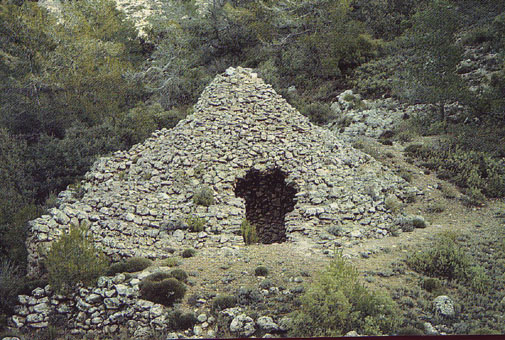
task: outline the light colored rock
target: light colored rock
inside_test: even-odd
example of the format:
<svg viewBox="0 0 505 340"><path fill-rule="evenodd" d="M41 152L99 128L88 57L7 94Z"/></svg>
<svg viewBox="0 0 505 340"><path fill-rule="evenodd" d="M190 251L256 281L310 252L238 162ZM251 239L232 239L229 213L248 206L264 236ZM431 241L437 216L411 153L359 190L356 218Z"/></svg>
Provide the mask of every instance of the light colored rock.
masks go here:
<svg viewBox="0 0 505 340"><path fill-rule="evenodd" d="M454 304L453 300L449 297L444 295L443 295L436 297L433 301L434 307L434 311L436 315L440 315L444 317L453 317L455 314Z"/></svg>
<svg viewBox="0 0 505 340"><path fill-rule="evenodd" d="M255 326L254 320L246 315L247 314L242 313L235 317L232 321L230 325L230 330L231 332L239 334L241 336L249 337L250 336L256 331Z"/></svg>
<svg viewBox="0 0 505 340"><path fill-rule="evenodd" d="M173 236L176 241L180 242L185 239L185 234L181 229L180 231L179 229L174 231Z"/></svg>
<svg viewBox="0 0 505 340"><path fill-rule="evenodd" d="M104 303L107 309L117 309L120 307L121 303L119 299L117 298L105 298L104 301Z"/></svg>
<svg viewBox="0 0 505 340"><path fill-rule="evenodd" d="M424 328L426 335L437 335L439 334L437 330L435 329L431 323L427 322L426 322L422 325L424 325Z"/></svg>
<svg viewBox="0 0 505 340"><path fill-rule="evenodd" d="M275 323L271 317L267 316L263 316L258 318L256 322L259 328L260 329L267 332L274 332L279 331L279 326Z"/></svg>
<svg viewBox="0 0 505 340"><path fill-rule="evenodd" d="M207 315L204 313L202 313L198 315L197 320L201 323L202 323L206 321L207 321Z"/></svg>

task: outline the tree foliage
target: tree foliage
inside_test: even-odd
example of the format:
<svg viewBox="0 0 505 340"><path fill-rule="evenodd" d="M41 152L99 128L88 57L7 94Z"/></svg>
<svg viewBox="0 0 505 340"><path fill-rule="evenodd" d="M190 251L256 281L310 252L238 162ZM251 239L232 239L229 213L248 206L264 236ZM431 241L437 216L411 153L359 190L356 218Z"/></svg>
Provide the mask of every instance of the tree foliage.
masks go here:
<svg viewBox="0 0 505 340"><path fill-rule="evenodd" d="M459 26L457 15L453 5L445 0L433 0L415 14L412 20L412 26L404 39L405 47L411 51L410 59L401 76L403 80L400 85L401 90L396 90L398 94L412 102L421 102L433 104L439 106L440 120L445 120L445 105L449 102L461 99L464 88L462 80L456 71L457 65L462 59L462 49L455 41Z"/></svg>

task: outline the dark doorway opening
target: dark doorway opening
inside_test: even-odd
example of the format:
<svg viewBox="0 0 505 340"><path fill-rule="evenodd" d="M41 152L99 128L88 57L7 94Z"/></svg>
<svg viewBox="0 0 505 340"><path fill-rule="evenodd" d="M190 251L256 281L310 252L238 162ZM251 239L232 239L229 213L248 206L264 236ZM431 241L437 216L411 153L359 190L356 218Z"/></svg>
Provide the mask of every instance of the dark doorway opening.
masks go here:
<svg viewBox="0 0 505 340"><path fill-rule="evenodd" d="M244 177L237 180L236 184L235 195L244 199L246 208L246 217L248 221L256 226L256 232L260 243L268 244L276 242L282 242L286 241L285 215L294 209L295 203L294 198L297 191L294 185L286 183L286 174L278 168L265 171L251 170Z"/></svg>

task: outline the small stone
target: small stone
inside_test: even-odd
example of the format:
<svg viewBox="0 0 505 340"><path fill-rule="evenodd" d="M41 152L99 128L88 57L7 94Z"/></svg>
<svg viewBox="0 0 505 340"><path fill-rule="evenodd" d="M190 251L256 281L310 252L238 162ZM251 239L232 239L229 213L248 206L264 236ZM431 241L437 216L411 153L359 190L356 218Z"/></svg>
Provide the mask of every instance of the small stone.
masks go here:
<svg viewBox="0 0 505 340"><path fill-rule="evenodd" d="M26 318L15 315L13 317L12 315L12 320L16 328L20 328L24 326L25 324ZM1 339L4 340L5 338Z"/></svg>
<svg viewBox="0 0 505 340"><path fill-rule="evenodd" d="M179 229L178 229L173 232L173 237L174 237L176 241L180 242L184 240L185 236L185 232Z"/></svg>
<svg viewBox="0 0 505 340"><path fill-rule="evenodd" d="M95 304L100 302L102 298L100 295L96 294L93 293L93 294L88 295L85 299L86 302L91 304Z"/></svg>
<svg viewBox="0 0 505 340"><path fill-rule="evenodd" d="M202 335L203 331L202 327L199 325L195 325L193 329L193 332L195 336L199 336Z"/></svg>
<svg viewBox="0 0 505 340"><path fill-rule="evenodd" d="M49 312L49 305L46 303L39 303L33 307L34 312L42 314L48 314Z"/></svg>
<svg viewBox="0 0 505 340"><path fill-rule="evenodd" d="M26 317L26 322L30 324L43 322L44 320L44 316L40 314L31 314Z"/></svg>
<svg viewBox="0 0 505 340"><path fill-rule="evenodd" d="M39 288L35 288L32 292L32 296L36 298L41 298L45 296L45 290L43 288L37 287Z"/></svg>
<svg viewBox="0 0 505 340"><path fill-rule="evenodd" d="M353 330L354 331L350 331L348 332L343 336L348 337L360 337L360 336L357 332Z"/></svg>
<svg viewBox="0 0 505 340"><path fill-rule="evenodd" d="M121 303L119 299L117 298L105 298L104 301L104 303L107 309L117 309L120 307Z"/></svg>
<svg viewBox="0 0 505 340"><path fill-rule="evenodd" d="M258 318L256 323L260 329L265 331L268 332L275 332L279 330L279 326L275 323L271 317L265 316L263 316Z"/></svg>
<svg viewBox="0 0 505 340"><path fill-rule="evenodd" d="M242 313L235 317L232 321L230 325L230 331L236 333L237 333L242 336L248 337L252 335L256 330L254 326L254 320L246 315L247 314Z"/></svg>
<svg viewBox="0 0 505 340"><path fill-rule="evenodd" d="M451 317L455 315L454 303L452 299L447 296L443 295L441 295L434 299L433 303L434 303L435 314L440 315L446 317Z"/></svg>
<svg viewBox="0 0 505 340"><path fill-rule="evenodd" d="M204 313L200 314L199 314L197 318L197 320L201 323L205 322L206 320L207 322L207 315Z"/></svg>
<svg viewBox="0 0 505 340"><path fill-rule="evenodd" d="M435 329L431 323L427 322L426 322L422 325L424 325L424 328L426 335L437 335L439 334L437 330Z"/></svg>

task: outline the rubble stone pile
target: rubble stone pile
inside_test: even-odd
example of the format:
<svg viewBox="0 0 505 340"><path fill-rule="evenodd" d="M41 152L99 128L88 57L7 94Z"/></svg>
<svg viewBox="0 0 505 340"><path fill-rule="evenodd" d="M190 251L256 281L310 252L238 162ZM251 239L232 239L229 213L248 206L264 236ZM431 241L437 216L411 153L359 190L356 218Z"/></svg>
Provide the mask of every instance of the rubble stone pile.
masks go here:
<svg viewBox="0 0 505 340"><path fill-rule="evenodd" d="M113 259L137 256L154 259L168 257L167 249L235 246L245 244L240 232L241 223L247 218L257 226L259 240L264 243L287 241L296 242L303 238L332 248L334 240L327 237L327 228L338 226L344 238L385 237L394 218L384 204L386 195L395 195L401 200L416 191L379 162L346 144L328 130L312 124L250 69L230 68L205 88L192 113L171 130L165 129L157 131L143 143L98 160L79 185L60 193L58 207L32 222L27 243L29 254L29 273L33 276L39 272L41 253L72 224L89 223L95 242ZM194 195L203 186L210 188L214 203L208 206L197 204ZM194 232L186 223L190 217L205 220L204 231Z"/></svg>

